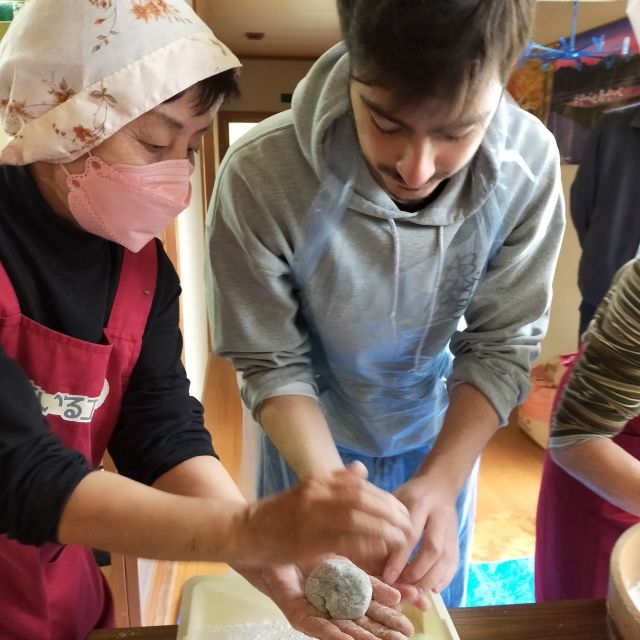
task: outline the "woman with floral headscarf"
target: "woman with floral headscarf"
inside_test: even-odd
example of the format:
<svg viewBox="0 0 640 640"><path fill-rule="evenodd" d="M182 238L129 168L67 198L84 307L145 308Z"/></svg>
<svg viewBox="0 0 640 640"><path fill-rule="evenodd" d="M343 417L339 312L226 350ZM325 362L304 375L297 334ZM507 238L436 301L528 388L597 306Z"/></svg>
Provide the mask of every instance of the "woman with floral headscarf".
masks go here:
<svg viewBox="0 0 640 640"><path fill-rule="evenodd" d="M403 506L367 484L358 468L248 507L215 456L203 419L201 405L187 393L189 385L180 358L182 345L178 322L179 279L155 236L189 204L194 155L223 98L236 92L238 60L182 0L29 0L0 44L0 117L10 140L0 152L0 565L0 635L2 639L76 640L113 621L111 598L90 549L99 548L151 558L222 560L241 568L302 560L330 550L365 559L384 557L392 545L406 542L410 524ZM299 575L292 567L245 573L275 597L298 626L314 629L321 638L347 638L336 627L299 609ZM121 475L98 470L107 447ZM379 587L380 600L397 597ZM403 631L405 622L389 623ZM354 633L368 633L356 624Z"/></svg>

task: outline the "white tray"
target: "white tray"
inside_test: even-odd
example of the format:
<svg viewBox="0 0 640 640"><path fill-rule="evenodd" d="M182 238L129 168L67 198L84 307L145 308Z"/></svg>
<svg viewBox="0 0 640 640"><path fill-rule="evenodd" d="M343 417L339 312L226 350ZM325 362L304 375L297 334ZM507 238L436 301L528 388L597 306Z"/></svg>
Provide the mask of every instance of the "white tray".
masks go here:
<svg viewBox="0 0 640 640"><path fill-rule="evenodd" d="M177 640L206 640L209 630L218 629L224 625L244 625L269 621L277 621L281 624L287 623L284 615L269 598L256 589L237 573L230 571L221 575L199 576L188 579L183 588L178 629ZM404 611L414 625L416 631L415 640L460 640L442 600L438 594L428 594L431 604L429 610L424 613L408 605ZM244 634L239 633L237 638L245 638ZM211 630L211 636L215 638L215 634ZM224 638L232 638L230 634Z"/></svg>

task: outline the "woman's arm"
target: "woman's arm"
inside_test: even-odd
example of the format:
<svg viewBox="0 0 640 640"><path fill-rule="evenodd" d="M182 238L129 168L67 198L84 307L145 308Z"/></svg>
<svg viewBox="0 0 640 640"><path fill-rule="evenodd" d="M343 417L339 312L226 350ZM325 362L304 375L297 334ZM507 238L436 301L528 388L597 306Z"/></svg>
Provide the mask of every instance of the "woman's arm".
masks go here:
<svg viewBox="0 0 640 640"><path fill-rule="evenodd" d="M554 461L570 474L603 498L621 509L640 517L640 461L609 438L604 437L590 440L563 448L553 449L551 453Z"/></svg>
<svg viewBox="0 0 640 640"><path fill-rule="evenodd" d="M246 506L228 474L217 459L204 457L187 461L158 480L155 487L148 487L124 477L104 471L89 474L76 487L64 508L58 530L60 543L84 545L142 557L162 559L220 561L239 566L258 566L307 560L325 553L339 553L362 563L384 558L392 549L405 544L411 527L406 509L392 496L365 482L366 471L360 469L342 470L323 480L308 480L291 490ZM185 492L189 495L178 495L169 491Z"/></svg>
<svg viewBox="0 0 640 640"><path fill-rule="evenodd" d="M549 446L553 459L571 475L613 504L636 515L640 515L640 461L611 439L623 430L627 421L640 415L640 265L640 261L636 260L622 267L615 280L614 284L596 313L595 320L585 338L584 349L563 392L562 399L552 423Z"/></svg>

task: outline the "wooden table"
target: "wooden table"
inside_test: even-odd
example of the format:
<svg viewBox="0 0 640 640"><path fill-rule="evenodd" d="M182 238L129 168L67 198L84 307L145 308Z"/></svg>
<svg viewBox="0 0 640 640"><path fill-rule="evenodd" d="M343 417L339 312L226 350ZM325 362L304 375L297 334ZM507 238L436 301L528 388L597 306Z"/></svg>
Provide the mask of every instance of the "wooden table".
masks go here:
<svg viewBox="0 0 640 640"><path fill-rule="evenodd" d="M606 609L604 600L578 600L534 605L516 605L451 609L450 614L462 640L606 640ZM152 627L95 631L89 636L88 640L176 640L177 626Z"/></svg>

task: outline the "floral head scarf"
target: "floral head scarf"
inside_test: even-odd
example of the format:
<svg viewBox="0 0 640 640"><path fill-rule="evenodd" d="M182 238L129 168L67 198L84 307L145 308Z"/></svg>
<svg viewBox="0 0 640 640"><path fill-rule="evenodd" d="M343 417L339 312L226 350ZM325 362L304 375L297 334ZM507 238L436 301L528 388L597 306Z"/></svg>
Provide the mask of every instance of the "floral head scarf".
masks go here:
<svg viewBox="0 0 640 640"><path fill-rule="evenodd" d="M11 140L0 152L0 164L27 164L35 161L68 162L81 156L136 118L201 80L240 65L238 59L213 34L184 0L28 0L0 43L0 121Z"/></svg>

